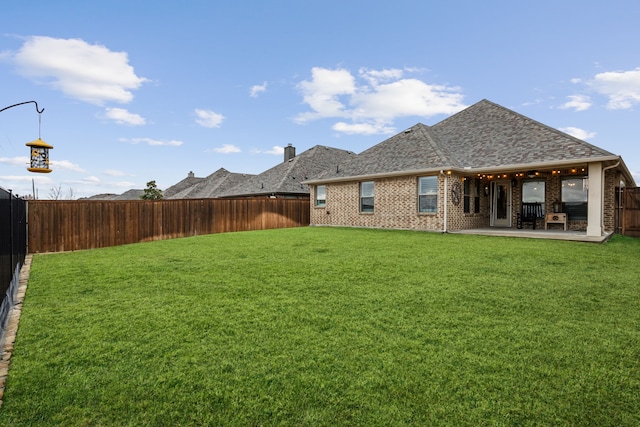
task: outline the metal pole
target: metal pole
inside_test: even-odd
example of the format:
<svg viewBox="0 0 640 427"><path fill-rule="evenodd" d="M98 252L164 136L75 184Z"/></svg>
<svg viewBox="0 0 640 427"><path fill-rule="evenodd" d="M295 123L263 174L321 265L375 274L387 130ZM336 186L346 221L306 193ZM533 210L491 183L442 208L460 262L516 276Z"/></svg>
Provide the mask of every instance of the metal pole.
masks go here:
<svg viewBox="0 0 640 427"><path fill-rule="evenodd" d="M0 113L1 112L14 107L30 103L34 103L35 105L36 110L40 115L44 110L44 108L40 109L39 110L38 105L36 101L25 101L27 102L16 103L18 104L11 105L7 107L0 109Z"/></svg>

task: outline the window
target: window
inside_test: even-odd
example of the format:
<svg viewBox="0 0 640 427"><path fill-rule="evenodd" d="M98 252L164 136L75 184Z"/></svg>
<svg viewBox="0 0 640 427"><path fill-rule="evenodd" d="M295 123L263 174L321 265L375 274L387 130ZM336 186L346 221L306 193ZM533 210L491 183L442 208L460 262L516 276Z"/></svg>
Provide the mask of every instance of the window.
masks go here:
<svg viewBox="0 0 640 427"><path fill-rule="evenodd" d="M569 178L562 178L562 184L561 195L563 212L567 213L568 220L587 220L588 204L588 178L584 177L571 177Z"/></svg>
<svg viewBox="0 0 640 427"><path fill-rule="evenodd" d="M373 180L368 182L362 182L360 185L360 211L364 213L374 213L374 184Z"/></svg>
<svg viewBox="0 0 640 427"><path fill-rule="evenodd" d="M522 203L540 203L542 206L542 211L545 212L545 180L528 180L522 182Z"/></svg>
<svg viewBox="0 0 640 427"><path fill-rule="evenodd" d="M418 200L419 212L424 213L437 213L438 176L430 176L428 177L420 177L418 184Z"/></svg>
<svg viewBox="0 0 640 427"><path fill-rule="evenodd" d="M471 213L471 208L473 204L473 213L480 213L480 181L476 180L472 181L470 178L465 178L464 183L464 213Z"/></svg>
<svg viewBox="0 0 640 427"><path fill-rule="evenodd" d="M326 186L324 185L317 185L315 189L315 206L318 207L325 207L326 205Z"/></svg>

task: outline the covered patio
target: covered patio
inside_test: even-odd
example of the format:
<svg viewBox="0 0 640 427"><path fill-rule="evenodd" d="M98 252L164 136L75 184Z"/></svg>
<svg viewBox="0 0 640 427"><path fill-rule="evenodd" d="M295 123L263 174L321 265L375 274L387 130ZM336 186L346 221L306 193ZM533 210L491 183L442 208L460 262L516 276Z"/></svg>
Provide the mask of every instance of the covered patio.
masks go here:
<svg viewBox="0 0 640 427"><path fill-rule="evenodd" d="M575 241L582 242L601 243L606 242L613 234L613 232L606 232L599 236L587 235L587 231L579 231L569 230L565 231L556 229L547 230L541 229L524 229L496 227L485 227L472 229L448 231L453 234L467 234L493 236L545 239Z"/></svg>

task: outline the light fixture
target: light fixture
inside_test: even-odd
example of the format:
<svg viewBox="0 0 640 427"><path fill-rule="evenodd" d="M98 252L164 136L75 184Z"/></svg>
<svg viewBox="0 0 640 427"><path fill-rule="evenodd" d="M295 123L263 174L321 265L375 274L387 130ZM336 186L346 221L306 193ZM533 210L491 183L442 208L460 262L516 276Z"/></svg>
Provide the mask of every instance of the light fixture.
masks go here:
<svg viewBox="0 0 640 427"><path fill-rule="evenodd" d="M39 132L38 139L25 144L30 148L30 167L26 169L31 172L44 173L52 172L49 166L49 150L54 148L53 146L43 141L40 137L40 133L41 115L45 108L39 109L36 101L27 101L16 104L0 109L0 112L18 106L30 103L34 103L39 116Z"/></svg>
<svg viewBox="0 0 640 427"><path fill-rule="evenodd" d="M534 178L539 175L539 172L537 171L529 171L528 170L527 175L530 178Z"/></svg>

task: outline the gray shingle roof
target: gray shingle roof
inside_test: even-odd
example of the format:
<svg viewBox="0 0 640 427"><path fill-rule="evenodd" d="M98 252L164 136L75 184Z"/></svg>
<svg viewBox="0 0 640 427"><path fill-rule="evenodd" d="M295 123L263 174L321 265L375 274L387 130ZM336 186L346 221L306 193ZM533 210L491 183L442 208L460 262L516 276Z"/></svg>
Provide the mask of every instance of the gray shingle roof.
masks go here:
<svg viewBox="0 0 640 427"><path fill-rule="evenodd" d="M197 177L193 176L188 176L188 177L173 185L164 190L163 193L164 198L183 198L181 197L175 197L177 194L190 192L197 184L204 180L204 178Z"/></svg>
<svg viewBox="0 0 640 427"><path fill-rule="evenodd" d="M615 156L609 152L487 100L483 100L434 125L431 129L448 147L455 157L457 166L477 168L576 160L582 160L589 158Z"/></svg>
<svg viewBox="0 0 640 427"><path fill-rule="evenodd" d="M323 146L317 145L289 160L281 163L262 173L251 177L222 193L218 197L276 194L310 194L310 188L301 182L317 176L322 172L328 169L335 169L337 165L355 156L354 152Z"/></svg>
<svg viewBox="0 0 640 427"><path fill-rule="evenodd" d="M172 199L215 198L226 192L231 188L254 176L250 174L232 173L222 167L205 178L188 177L165 191L165 198Z"/></svg>
<svg viewBox="0 0 640 427"><path fill-rule="evenodd" d="M80 199L83 200L98 200L102 201L117 200L141 200L141 196L145 193L143 189L131 189L121 194L100 194Z"/></svg>
<svg viewBox="0 0 640 427"><path fill-rule="evenodd" d="M592 158L615 157L612 153L571 136L487 100L483 100L430 127L420 123L366 150L334 169L329 169L312 182L321 182L325 180L339 180L346 178L454 168L459 169L476 169L573 161L581 161Z"/></svg>

